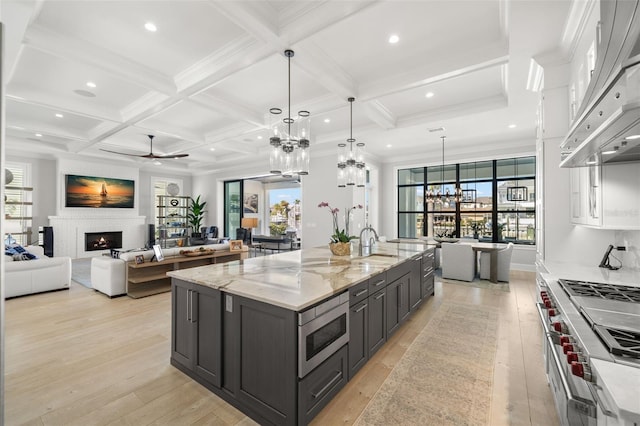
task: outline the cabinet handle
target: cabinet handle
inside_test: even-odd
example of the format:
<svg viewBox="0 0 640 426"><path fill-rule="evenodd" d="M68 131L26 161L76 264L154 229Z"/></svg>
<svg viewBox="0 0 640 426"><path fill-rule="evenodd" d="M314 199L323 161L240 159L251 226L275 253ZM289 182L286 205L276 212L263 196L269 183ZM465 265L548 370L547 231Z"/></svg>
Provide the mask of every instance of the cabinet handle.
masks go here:
<svg viewBox="0 0 640 426"><path fill-rule="evenodd" d="M187 301L186 299L187 305L187 318L188 322L191 322L190 303L191 294L191 290L187 290Z"/></svg>
<svg viewBox="0 0 640 426"><path fill-rule="evenodd" d="M356 310L353 312L358 313L360 312L367 307L367 304L366 303L364 304Z"/></svg>
<svg viewBox="0 0 640 426"><path fill-rule="evenodd" d="M368 290L366 289L364 289L360 291L355 294L354 297L358 297L368 292Z"/></svg>
<svg viewBox="0 0 640 426"><path fill-rule="evenodd" d="M376 298L375 296L374 300L378 300L383 297L384 297L384 295L386 294L383 293L379 294Z"/></svg>
<svg viewBox="0 0 640 426"><path fill-rule="evenodd" d="M191 292L191 317L192 323L196 323L198 319L199 313L197 312L196 311L194 315L194 305L193 301L194 297L199 297L194 295L198 294L193 289ZM198 306L196 301L196 303L196 310Z"/></svg>
<svg viewBox="0 0 640 426"><path fill-rule="evenodd" d="M383 280L381 280L375 283L374 286L375 287L376 287L384 283L385 282L384 278Z"/></svg>
<svg viewBox="0 0 640 426"><path fill-rule="evenodd" d="M342 377L342 371L337 371L334 377L324 386L317 392L312 392L311 394L313 398L317 398L323 394L325 392L338 380Z"/></svg>

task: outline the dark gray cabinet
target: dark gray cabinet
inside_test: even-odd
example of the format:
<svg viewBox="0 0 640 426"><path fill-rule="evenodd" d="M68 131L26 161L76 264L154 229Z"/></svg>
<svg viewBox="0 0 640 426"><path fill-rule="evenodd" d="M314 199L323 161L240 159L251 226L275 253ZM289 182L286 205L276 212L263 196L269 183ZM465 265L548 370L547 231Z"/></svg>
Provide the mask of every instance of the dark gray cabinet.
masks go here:
<svg viewBox="0 0 640 426"><path fill-rule="evenodd" d="M431 296L434 294L434 267L435 249L431 249L424 252L422 257L421 288L422 296L423 300L427 300Z"/></svg>
<svg viewBox="0 0 640 426"><path fill-rule="evenodd" d="M345 345L313 371L300 381L298 399L299 420L298 424L303 425L307 425L318 413L339 391L344 386L348 380L347 352L347 345Z"/></svg>
<svg viewBox="0 0 640 426"><path fill-rule="evenodd" d="M420 255L410 260L410 264L409 289L409 306L411 311L414 311L419 306L423 299L422 284L422 278L421 274L422 270L422 256Z"/></svg>
<svg viewBox="0 0 640 426"><path fill-rule="evenodd" d="M296 424L297 366L297 334L296 313L290 310L238 296L225 294L223 319L231 325L223 340L225 358L224 362L225 368L223 388L233 394L235 400L246 410L252 413L252 417L262 424Z"/></svg>
<svg viewBox="0 0 640 426"><path fill-rule="evenodd" d="M387 339L396 331L409 314L409 289L410 273L408 273L388 284L386 291L387 298L386 317L386 321Z"/></svg>
<svg viewBox="0 0 640 426"><path fill-rule="evenodd" d="M352 304L350 308L349 319L349 325L348 364L349 379L351 379L367 361L369 356L368 334L369 322L369 300L367 298L358 303Z"/></svg>
<svg viewBox="0 0 640 426"><path fill-rule="evenodd" d="M368 325L368 351L369 359L386 341L386 309L387 305L386 292L386 288L383 288L370 296L368 300L368 312L369 316Z"/></svg>
<svg viewBox="0 0 640 426"><path fill-rule="evenodd" d="M172 362L178 363L215 387L221 387L221 355L220 351L222 330L221 311L221 293L217 290L173 279L172 288L172 312L174 320L172 322Z"/></svg>

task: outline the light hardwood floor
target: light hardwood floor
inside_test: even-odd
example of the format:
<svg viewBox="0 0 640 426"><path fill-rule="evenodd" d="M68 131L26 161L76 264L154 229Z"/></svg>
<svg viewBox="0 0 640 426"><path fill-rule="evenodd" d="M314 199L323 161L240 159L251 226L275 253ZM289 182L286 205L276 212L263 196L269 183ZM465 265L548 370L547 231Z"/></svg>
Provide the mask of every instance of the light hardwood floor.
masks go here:
<svg viewBox="0 0 640 426"><path fill-rule="evenodd" d="M136 300L125 297L111 299L73 282L70 290L12 299L6 302L6 388L5 401L7 425L205 425L254 424L251 420L169 365L170 349L170 295L166 293ZM436 282L436 295L420 308L409 320L314 420L315 425L352 424L416 336L445 300L462 303L491 305L501 309L498 347L495 362L490 425L558 425L557 416L542 364L540 327L535 308L535 274L513 271L510 292Z"/></svg>

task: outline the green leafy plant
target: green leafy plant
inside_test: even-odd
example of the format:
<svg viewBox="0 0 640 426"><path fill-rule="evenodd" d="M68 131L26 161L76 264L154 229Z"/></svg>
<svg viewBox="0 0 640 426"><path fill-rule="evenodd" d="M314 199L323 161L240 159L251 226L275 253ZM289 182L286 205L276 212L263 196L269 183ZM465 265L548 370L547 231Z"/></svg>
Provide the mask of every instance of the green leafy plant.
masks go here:
<svg viewBox="0 0 640 426"><path fill-rule="evenodd" d="M198 235L202 223L203 217L206 212L205 207L207 203L206 201L200 202L200 195L195 199L191 198L191 203L188 214L188 219L189 223L193 228L192 235Z"/></svg>

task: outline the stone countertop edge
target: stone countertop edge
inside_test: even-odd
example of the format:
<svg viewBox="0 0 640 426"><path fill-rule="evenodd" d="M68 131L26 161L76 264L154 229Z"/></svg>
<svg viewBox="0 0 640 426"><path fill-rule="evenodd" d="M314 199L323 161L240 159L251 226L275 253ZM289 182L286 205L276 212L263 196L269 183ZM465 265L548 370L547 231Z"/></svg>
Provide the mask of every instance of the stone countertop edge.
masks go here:
<svg viewBox="0 0 640 426"><path fill-rule="evenodd" d="M622 268L618 270L611 270L591 265L584 265L568 262L543 262L542 265L548 271L549 275L556 279L564 279L579 280L599 283L624 285L635 287L640 287L640 271L629 268Z"/></svg>
<svg viewBox="0 0 640 426"><path fill-rule="evenodd" d="M596 369L599 375L609 377L614 379L602 383L606 392L614 401L615 405L619 408L620 414L627 422L640 423L640 399L637 393L631 390L640 388L640 370L623 366L613 363L599 360L594 358L590 360L592 367Z"/></svg>
<svg viewBox="0 0 640 426"><path fill-rule="evenodd" d="M333 256L328 247L319 247L299 250L259 257L168 272L168 276L277 306L298 312L367 279L392 268L429 249L422 244L398 243L375 243L372 256Z"/></svg>

